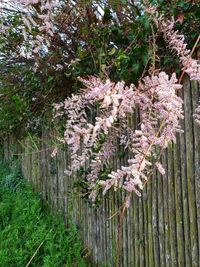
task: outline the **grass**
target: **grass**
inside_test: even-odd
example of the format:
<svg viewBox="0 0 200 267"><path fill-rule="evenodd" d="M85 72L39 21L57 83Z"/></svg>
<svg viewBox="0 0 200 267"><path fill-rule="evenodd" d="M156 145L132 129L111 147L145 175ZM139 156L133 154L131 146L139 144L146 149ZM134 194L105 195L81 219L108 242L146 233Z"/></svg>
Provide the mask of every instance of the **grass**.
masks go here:
<svg viewBox="0 0 200 267"><path fill-rule="evenodd" d="M37 267L83 267L87 266L83 256L83 246L81 240L78 235L76 227L72 225L68 228L65 227L59 215L56 216L51 214L47 209L42 207L40 197L35 193L34 193L30 185L23 178L20 169L16 167L11 169L7 164L1 162L0 165L0 267Z"/></svg>

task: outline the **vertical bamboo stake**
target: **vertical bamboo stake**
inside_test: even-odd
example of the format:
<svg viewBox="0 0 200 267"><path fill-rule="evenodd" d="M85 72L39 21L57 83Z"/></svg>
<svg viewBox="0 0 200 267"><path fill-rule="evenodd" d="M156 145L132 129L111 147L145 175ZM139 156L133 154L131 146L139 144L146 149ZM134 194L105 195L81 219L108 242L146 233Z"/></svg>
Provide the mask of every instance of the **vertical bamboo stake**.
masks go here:
<svg viewBox="0 0 200 267"><path fill-rule="evenodd" d="M140 239L139 244L140 260L140 267L145 266L144 261L145 248L144 243L144 224L143 207L143 201L142 197L140 198L139 199L139 241Z"/></svg>
<svg viewBox="0 0 200 267"><path fill-rule="evenodd" d="M166 267L167 267L171 266L171 262L170 247L170 236L169 213L168 214L169 207L168 190L169 192L168 183L168 160L167 162L168 154L166 150L163 154L163 165L164 165L166 169L166 173L163 177L163 190L164 208L164 222L165 240L165 261Z"/></svg>
<svg viewBox="0 0 200 267"><path fill-rule="evenodd" d="M148 257L149 256L148 253L148 216L147 203L148 199L147 192L147 188L146 186L143 190L143 198L142 196L143 204L143 215L144 231L144 266L149 266Z"/></svg>
<svg viewBox="0 0 200 267"><path fill-rule="evenodd" d="M152 188L152 221L153 239L154 257L154 261L155 267L159 267L160 265L159 245L158 231L158 227L157 220L158 220L157 215L157 209L158 211L157 202L157 180L155 167L153 171Z"/></svg>
<svg viewBox="0 0 200 267"><path fill-rule="evenodd" d="M160 266L165 266L165 253L164 248L165 250L164 241L164 211L163 194L163 178L157 171L158 187L158 218L157 216L158 223L159 241L160 260Z"/></svg>
<svg viewBox="0 0 200 267"><path fill-rule="evenodd" d="M194 149L193 144L194 140L193 139L193 127L192 110L191 91L190 82L188 78L184 80L184 98L185 120L185 133L186 155L186 159L187 181L188 198L189 208L189 214L190 228L189 226L190 232L191 249L192 259L192 266L198 266L198 261L197 240L197 224L196 220L197 214L196 216L195 193L195 182L193 165L194 165L193 157L193 153Z"/></svg>
<svg viewBox="0 0 200 267"><path fill-rule="evenodd" d="M184 232L184 236L185 256L185 260L186 266L190 267L192 262L191 253L190 241L189 224L189 215L188 198L187 185L186 166L185 139L185 123L186 125L185 117L183 121L181 121L182 130L183 128L184 132L184 135L180 135L180 141L181 153L180 157L181 165L181 175L182 189L183 209L183 216ZM182 93L184 99L185 96L185 89L183 87ZM185 106L184 108L184 116L186 115L185 112L186 114Z"/></svg>
<svg viewBox="0 0 200 267"><path fill-rule="evenodd" d="M200 129L199 125L195 122L194 123L194 166L195 186L195 192L196 200L195 198L197 213L197 218L196 216L198 235L198 266L200 266L200 174L199 176L200 170L200 135L199 133ZM193 115L198 104L199 96L199 86L198 82L192 82L191 85L192 99L193 111Z"/></svg>
<svg viewBox="0 0 200 267"><path fill-rule="evenodd" d="M148 224L148 251L149 259L148 257L149 266L155 266L154 259L153 241L153 237L152 220L152 182L149 182L147 186L148 204L147 202L148 208L148 218L147 216Z"/></svg>
<svg viewBox="0 0 200 267"><path fill-rule="evenodd" d="M170 238L171 256L171 262L173 266L177 266L177 250L176 229L176 225L175 206L174 187L174 171L173 160L174 162L173 155L173 148L172 143L168 148L168 186L169 192L168 190L169 204L169 209L168 211L169 213Z"/></svg>
<svg viewBox="0 0 200 267"><path fill-rule="evenodd" d="M182 201L183 203L181 188L181 182L180 163L180 139L178 134L177 136L177 144L175 144L173 149L174 159L174 175L175 181L174 181L175 201L176 221L176 222L177 244L178 260L178 265L181 266L185 266L185 258L184 241L183 222L183 216L182 212L183 206Z"/></svg>

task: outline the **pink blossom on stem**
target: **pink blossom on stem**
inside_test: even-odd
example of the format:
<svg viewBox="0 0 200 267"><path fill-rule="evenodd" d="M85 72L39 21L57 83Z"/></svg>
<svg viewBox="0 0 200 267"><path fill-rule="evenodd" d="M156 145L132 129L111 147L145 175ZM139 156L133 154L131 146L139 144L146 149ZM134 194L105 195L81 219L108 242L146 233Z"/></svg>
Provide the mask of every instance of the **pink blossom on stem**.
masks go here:
<svg viewBox="0 0 200 267"><path fill-rule="evenodd" d="M156 162L155 165L160 173L160 174L164 175L165 174L165 170L160 162Z"/></svg>
<svg viewBox="0 0 200 267"><path fill-rule="evenodd" d="M191 80L195 80L199 82L200 80L200 65L198 61L198 60L192 58L191 52L188 48L187 50L187 44L186 46L184 35L179 33L179 32L174 30L175 22L173 18L170 20L164 21L164 20L161 15L160 17L154 19L157 21L158 28L163 32L165 40L168 44L170 49L176 52L179 57L180 57L180 61L183 67L183 71L188 74ZM199 110L199 105L195 111L195 116L194 114L195 121L199 123L199 114L198 116L200 109Z"/></svg>
<svg viewBox="0 0 200 267"><path fill-rule="evenodd" d="M51 155L52 159L53 158L57 155L58 149L59 148L55 147L52 152Z"/></svg>
<svg viewBox="0 0 200 267"><path fill-rule="evenodd" d="M148 176L149 170L152 166L150 157L155 156L157 147L161 149L166 148L170 142L176 142L175 134L180 131L179 121L183 118L182 111L182 100L175 92L183 87L176 82L178 81L174 73L170 78L165 72L161 72L157 75L147 76L139 83L138 88L133 85L126 86L124 82L113 83L108 79L104 82L96 77L90 77L87 80L80 78L86 88L81 91L81 94L72 96L65 100L64 104L58 104L55 106L58 116L67 115L67 122L64 137L65 141L71 149L71 157L72 163L70 167L70 171L76 171L82 166L89 163L90 168L90 172L87 176L91 193L90 198L94 201L99 186L103 187L103 196L112 188L116 191L121 188L129 194L134 191L140 197L144 182L148 180ZM130 151L134 156L128 160L128 166L122 166L121 168L111 172L106 180L99 180L99 174L103 167L107 165L110 158L116 150L114 144L117 137ZM135 131L128 126L128 115L134 112L135 108L139 109L140 119L140 127ZM93 123L88 122L87 115L85 111L86 107L90 109L97 101L99 104L97 115ZM97 153L93 149L97 144L102 132L105 136L105 140ZM164 169L159 161L156 165L159 171L164 175ZM129 202L127 198L127 207Z"/></svg>

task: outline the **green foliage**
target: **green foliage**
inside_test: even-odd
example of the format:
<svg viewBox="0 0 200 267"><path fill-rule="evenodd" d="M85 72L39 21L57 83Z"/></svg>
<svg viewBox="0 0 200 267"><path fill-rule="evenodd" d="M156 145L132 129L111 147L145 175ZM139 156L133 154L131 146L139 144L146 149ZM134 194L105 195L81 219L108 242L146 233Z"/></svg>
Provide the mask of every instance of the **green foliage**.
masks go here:
<svg viewBox="0 0 200 267"><path fill-rule="evenodd" d="M72 74L75 76L84 76L90 74L99 74L102 76L109 75L111 79L117 81L124 80L128 83L135 82L140 75L141 75L144 68L148 62L151 48L148 43L148 39L151 31L147 16L143 15L133 22L125 23L121 25L115 24L109 26L105 25L100 25L91 29L88 35L90 42L88 45L91 49L87 49L85 46L79 47L79 60L73 65ZM140 59L142 54L142 60Z"/></svg>
<svg viewBox="0 0 200 267"><path fill-rule="evenodd" d="M102 146L106 139L106 135L107 134L101 133L96 143L96 144L92 149L93 152L97 153L101 150Z"/></svg>
<svg viewBox="0 0 200 267"><path fill-rule="evenodd" d="M78 172L78 175L79 179L75 182L73 184L73 189L70 193L74 195L80 195L81 193L81 198L86 202L87 202L90 207L94 209L98 208L102 203L103 199L102 200L101 194L98 194L94 202L91 202L90 198L89 200L89 196L91 192L88 188L89 188L89 183L86 177L87 174L91 172L90 168L88 168L84 169L82 166ZM112 171L113 170L112 167L106 165L105 164L101 170L100 170L98 178L100 180L104 180L108 179L108 173L109 175ZM99 185L97 189L98 191L102 191L102 187ZM108 194L103 197L105 198L110 198Z"/></svg>
<svg viewBox="0 0 200 267"><path fill-rule="evenodd" d="M62 94L62 85L58 74L56 78L48 75L45 71L40 75L38 75L31 70L31 66L27 64L15 65L9 67L5 73L1 73L0 76L3 81L0 88L0 103L1 107L0 112L0 125L1 135L8 133L15 133L16 136L21 136L27 131L34 133L40 134L41 130L41 125L45 126L50 125L50 120L52 108L52 104L61 99L59 92ZM1 62L0 67L5 70L5 62ZM62 100L66 97L67 93L65 91ZM61 88L60 90L58 93L58 88Z"/></svg>
<svg viewBox="0 0 200 267"><path fill-rule="evenodd" d="M49 41L48 52L35 58L24 58L19 55L18 46L22 46L28 48L31 44L30 40L38 34L37 27L32 30L25 43L22 32L23 24L19 10L2 13L0 20L5 26L9 25L8 30L0 34L0 51L1 55L0 70L0 106L0 125L1 135L8 133L14 133L21 136L27 129L40 134L41 128L49 126L52 107L52 103L61 101L82 86L77 79L77 76L98 75L103 79L107 77L114 81L124 80L127 84L136 83L141 76L147 74L149 67L153 66L158 69L164 69L168 72L175 71L179 75L180 67L177 59L164 44L162 35L158 34L152 18L144 12L144 3L156 5L158 12L166 18L174 17L179 20L176 25L177 29L184 33L189 47L193 46L199 33L200 21L200 1L180 0L156 0L142 1L137 4L132 1L123 0L119 1L107 0L101 4L103 16L96 16L98 1L78 1L72 9L70 1L66 1L59 15L54 17L56 33ZM70 14L70 22L66 14ZM63 68L57 69L58 64ZM35 64L38 66L36 70Z"/></svg>
<svg viewBox="0 0 200 267"><path fill-rule="evenodd" d="M159 0L151 0L150 3L152 3L158 7L159 12L163 13L168 18L174 15L175 19L179 19L181 15L182 19L181 23L177 23L177 28L185 34L187 38L187 42L190 47L193 45L197 38L199 33L200 21L199 19L200 15L200 2L195 0L171 0L167 1Z"/></svg>
<svg viewBox="0 0 200 267"><path fill-rule="evenodd" d="M33 191L24 179L23 179L19 168L15 168L11 173L7 165L1 163L0 174L0 259L0 266L19 267L24 266L28 263L32 256L36 253L31 262L30 266L47 267L60 266L73 267L78 266L82 267L87 266L82 255L83 251L82 242L78 236L76 227L72 225L67 229L62 222L61 218L57 215L52 216L47 209L42 208L40 199Z"/></svg>

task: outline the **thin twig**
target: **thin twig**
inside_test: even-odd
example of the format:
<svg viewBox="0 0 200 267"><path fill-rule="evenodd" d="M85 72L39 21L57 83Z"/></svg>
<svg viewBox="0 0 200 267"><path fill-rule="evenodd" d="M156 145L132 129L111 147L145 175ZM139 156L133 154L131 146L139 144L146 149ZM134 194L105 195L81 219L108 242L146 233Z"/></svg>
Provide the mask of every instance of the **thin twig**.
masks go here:
<svg viewBox="0 0 200 267"><path fill-rule="evenodd" d="M200 40L200 33L194 45L192 50L191 51L188 59L184 68L183 69L182 73L179 79L178 83L181 83L184 75L185 73L186 67L187 69L187 64L194 51Z"/></svg>
<svg viewBox="0 0 200 267"><path fill-rule="evenodd" d="M36 255L40 248L42 246L46 239L47 235L48 234L53 230L51 229L46 235L42 242L40 244L32 256L29 261L26 265L25 267L28 267L29 266Z"/></svg>

